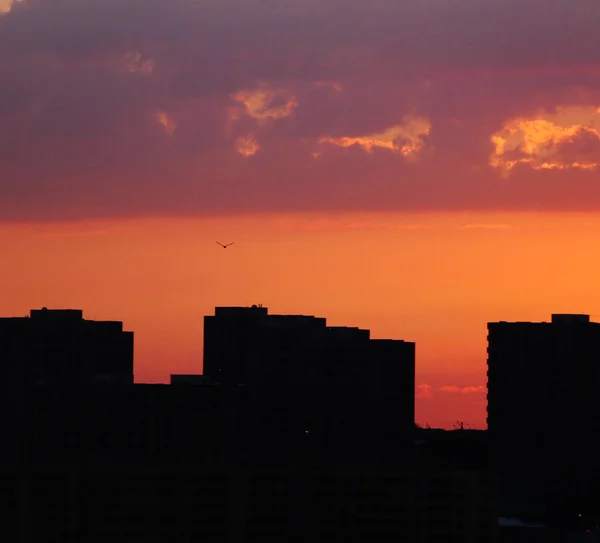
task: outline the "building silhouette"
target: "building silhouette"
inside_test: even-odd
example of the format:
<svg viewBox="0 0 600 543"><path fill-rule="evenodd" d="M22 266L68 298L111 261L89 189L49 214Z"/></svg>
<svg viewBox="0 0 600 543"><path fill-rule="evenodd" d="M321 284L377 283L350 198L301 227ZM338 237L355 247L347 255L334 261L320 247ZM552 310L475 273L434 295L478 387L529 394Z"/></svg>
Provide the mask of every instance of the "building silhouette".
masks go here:
<svg viewBox="0 0 600 543"><path fill-rule="evenodd" d="M249 407L257 440L265 446L256 450L257 457L269 463L281 458L292 459L295 455L308 456L318 452L322 462L328 454L334 462L375 461L398 461L407 448L407 443L414 437L415 367L415 343L398 340L372 340L368 330L346 327L328 326L325 319L312 316L269 315L267 308L255 305L251 307L216 307L214 316L206 316L204 320L204 373L214 384L247 386L250 402Z"/></svg>
<svg viewBox="0 0 600 543"><path fill-rule="evenodd" d="M36 385L30 388L21 408L22 436L19 441L13 438L13 442L21 444L17 463L27 466L118 464L125 466L187 463L216 466L227 465L235 466L245 461L250 456L253 445L251 430L247 423L247 400L244 387L178 385L158 384L136 384L129 386L110 386L93 384L67 388L48 385Z"/></svg>
<svg viewBox="0 0 600 543"><path fill-rule="evenodd" d="M553 314L551 322L540 323L520 322L513 323L503 322L488 323L488 428L493 464L499 473L506 507L538 509L556 519L562 515L574 517L577 510L592 510L599 505L596 487L598 482L597 437L600 427L600 405L597 398L600 381L600 324L591 322L588 315L571 315Z"/></svg>
<svg viewBox="0 0 600 543"><path fill-rule="evenodd" d="M381 462L401 464L413 453L415 344L406 341L372 340L368 330L327 326L325 319L303 316L269 315L266 308L216 308L215 317L205 318L205 375L171 375L171 385L133 384L133 332L123 332L122 323L85 321L80 310L32 310L29 318L1 319L0 326L5 365L11 378L5 380L4 411L9 446L0 451L0 456L23 464L86 463L97 461L185 462L190 460L235 465L357 465Z"/></svg>
<svg viewBox="0 0 600 543"><path fill-rule="evenodd" d="M134 337L132 332L124 331L122 322L98 322L84 319L82 310L50 310L43 308L39 310L31 310L29 317L0 318L0 357L13 387L22 384L42 384L65 385L100 383L133 384Z"/></svg>
<svg viewBox="0 0 600 543"><path fill-rule="evenodd" d="M23 462L33 453L29 446L35 438L40 442L41 451L45 451L46 442L40 436L47 435L47 444L73 452L78 450L80 429L87 427L85 418L77 419L84 414L77 403L68 403L67 399L74 395L82 395L82 386L133 386L134 332L123 331L122 322L102 322L85 320L81 310L41 310L31 310L29 317L0 318L0 358L4 377L0 383L0 421L5 431L5 444L0 450L0 458ZM66 428L70 420L72 424L67 432L52 433L52 429ZM36 411L35 405L41 406L37 411L39 417L32 420L31 413ZM52 397L55 401L44 401L45 396Z"/></svg>
<svg viewBox="0 0 600 543"><path fill-rule="evenodd" d="M22 376L18 381L5 380L11 404L4 412L7 421L6 446L0 451L0 504L8 519L0 525L0 539L25 543L182 542L221 542L226 543L297 541L368 543L378 541L493 543L498 536L496 478L487 465L486 432L414 430L415 343L370 339L369 330L327 326L325 318L269 315L265 307L245 308L216 308L214 317L206 317L205 375L171 375L171 384L133 384L121 369L126 365L119 342L120 324L104 326L106 344L98 349L94 334L104 323L82 324L82 311L32 312L31 319L1 320L4 353L9 353L14 376ZM35 351L22 345L25 340L38 345ZM115 359L98 353L115 352ZM40 371L25 371L29 364Z"/></svg>

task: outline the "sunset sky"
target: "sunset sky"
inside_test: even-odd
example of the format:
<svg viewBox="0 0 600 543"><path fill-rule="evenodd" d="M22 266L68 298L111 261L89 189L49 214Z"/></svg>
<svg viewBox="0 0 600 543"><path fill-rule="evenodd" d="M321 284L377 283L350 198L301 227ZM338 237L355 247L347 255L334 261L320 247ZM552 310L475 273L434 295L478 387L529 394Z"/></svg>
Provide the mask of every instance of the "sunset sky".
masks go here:
<svg viewBox="0 0 600 543"><path fill-rule="evenodd" d="M372 336L411 340L417 343L417 421L450 428L457 419L479 429L485 426L486 322L497 320L549 320L551 312L585 312L600 321L600 4L597 0L214 0L0 0L0 223L2 316L24 315L32 308L82 308L87 318L120 320L136 334L136 381L166 382L170 373L202 371L202 317L219 305L264 304L273 313L311 314L327 318L331 324L371 328ZM236 243L224 252L214 241Z"/></svg>

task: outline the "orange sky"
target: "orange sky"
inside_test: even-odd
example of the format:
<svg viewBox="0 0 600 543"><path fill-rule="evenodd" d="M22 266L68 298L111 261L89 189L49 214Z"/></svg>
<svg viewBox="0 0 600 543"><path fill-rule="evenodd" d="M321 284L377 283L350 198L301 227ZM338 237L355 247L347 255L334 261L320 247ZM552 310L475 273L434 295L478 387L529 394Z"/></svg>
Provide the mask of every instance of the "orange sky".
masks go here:
<svg viewBox="0 0 600 543"><path fill-rule="evenodd" d="M497 320L547 320L552 312L600 313L600 254L597 250L600 219L595 215L509 214L382 214L324 215L297 214L192 220L179 219L49 224L6 224L0 227L3 262L0 275L4 290L2 311L6 317L24 315L32 308L82 308L86 318L123 320L127 329L136 331L136 381L165 382L171 372L201 372L203 315L212 313L215 305L246 305L261 303L274 313L303 313L327 317L330 324L369 327L373 336L415 341L417 345L417 383L420 397L417 401L417 421L450 428L457 419L477 428L485 425L485 390L475 388L485 385L486 357L486 322ZM472 392L440 391L441 387L475 387ZM224 252L215 241L236 243Z"/></svg>

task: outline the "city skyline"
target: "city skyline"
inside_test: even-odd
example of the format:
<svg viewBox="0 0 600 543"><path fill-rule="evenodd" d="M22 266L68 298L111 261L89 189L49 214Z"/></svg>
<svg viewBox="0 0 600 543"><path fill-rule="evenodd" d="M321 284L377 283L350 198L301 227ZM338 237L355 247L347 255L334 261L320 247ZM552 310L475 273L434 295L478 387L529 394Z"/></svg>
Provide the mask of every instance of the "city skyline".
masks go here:
<svg viewBox="0 0 600 543"><path fill-rule="evenodd" d="M432 400L436 395L461 396L481 395L485 398L488 392L487 381L482 385L442 385L437 388L428 383L423 383L415 380L414 398L415 402L415 422L418 427L452 429L460 428L481 429L487 429L487 420L482 425L477 426L467 419L459 417L453 417L451 412L446 414L446 424L433 424L419 416L419 408L424 402ZM209 377L208 382L201 379L197 383L211 382L215 380L217 366L213 365L211 378L204 366L204 359L200 365L185 372L177 371L172 369L178 365L167 367L168 375L160 380L147 381L140 377L136 370L137 364L133 356L133 366L132 370L135 382L141 384L165 384L189 380L193 382L201 376L204 378ZM374 337L369 329L354 325L332 324L328 318L317 315L294 313L284 314L272 311L268 313L270 319L297 318L320 321L322 327L326 324L327 328L364 332L372 339L383 339ZM54 315L72 315L71 319L82 319L94 326L94 319L83 313L81 309L44 307L37 309L31 309L25 317L36 315L36 319L41 318L47 309ZM267 315L268 309L261 304L253 304L249 306L234 305L230 306L216 306L214 310L224 312L226 316L228 311L246 311L254 309ZM589 314L565 314L553 313L538 323L554 323L556 319L582 319L586 322L594 323ZM507 323L525 324L533 322L520 318L512 321L504 319L494 323L490 321L485 323L488 328L490 324ZM23 315L12 315L9 319L17 325L17 321L23 321ZM415 374L419 374L418 351L418 344L416 349L417 355L415 362ZM407 341L415 347L413 343L406 339L394 338L393 343L403 343ZM204 315L204 326L215 317L208 315ZM204 352L202 359L206 357L206 346L203 341L202 348ZM487 418L487 399L484 403L485 418ZM132 338L131 353L137 351L137 345L134 350ZM112 325L113 317L106 323ZM133 338L134 331L128 333ZM118 322L116 324L122 327L122 323ZM486 359L486 374L488 368ZM1 314L0 318L7 317ZM387 342L392 338L386 338Z"/></svg>
<svg viewBox="0 0 600 543"><path fill-rule="evenodd" d="M201 318L215 306L261 303L282 312L324 314L335 324L361 325L378 337L406 337L417 343L418 422L449 428L459 419L477 429L485 426L485 323L489 320L544 320L551 312L600 314L600 256L593 250L600 235L600 93L598 0L551 3L544 0L467 0L445 4L423 0L384 2L289 0L250 7L242 0L199 3L195 0L89 1L83 10L79 1L0 0L0 142L0 241L3 251L4 314L20 314L32 307L83 307L95 318L118 314L136 330L138 380L165 383L170 372L195 372L202 350ZM214 243L236 241L226 252Z"/></svg>
<svg viewBox="0 0 600 543"><path fill-rule="evenodd" d="M1 421L7 436L0 453L0 499L10 513L0 532L6 541L191 543L433 541L466 542L600 540L600 501L596 455L600 417L596 393L600 372L600 0L85 0L0 0L0 230L2 303L0 307Z"/></svg>
<svg viewBox="0 0 600 543"><path fill-rule="evenodd" d="M166 530L165 518L125 514L149 507L168 512L165 490L179 504L168 515L187 516L197 502L213 523L187 524L187 532L219 532L230 541L239 541L242 535L290 530L289 521L299 515L326 531L331 525L332 490L340 484L350 500L341 510L340 527L357 540L371 540L374 532L417 533L471 533L471 540L486 540L528 520L547 535L598 533L595 444L597 435L596 390L600 344L600 325L585 314L552 314L542 322L488 322L488 431L473 430L459 420L451 431L415 426L415 342L372 338L369 330L351 326L333 326L322 316L272 313L262 303L249 306L215 306L214 314L204 315L204 374L171 374L170 384L134 384L134 332L114 317L102 321L85 318L82 309L31 308L28 316L0 318L0 341L5 370L2 417L9 434L3 453L3 486L11 503L39 522L14 522L5 527L7 533L60 533L83 537L92 533L117 531L126 524L138 531ZM179 481L179 466L205 491L186 495ZM119 470L136 466L142 471L128 471L126 500L116 489ZM468 521L449 522L460 510L465 514L465 500L474 497ZM62 515L47 515L47 507L62 493ZM276 487L292 502L272 501ZM401 491L410 501L400 505L395 494ZM239 523L228 533L225 518ZM145 471L156 475L143 481L137 476ZM232 505L225 496L244 498ZM100 472L109 484L98 485ZM259 495L269 498L256 508ZM113 515L117 502L122 515ZM80 500L83 508L69 507ZM419 516L428 509L424 523Z"/></svg>
<svg viewBox="0 0 600 543"><path fill-rule="evenodd" d="M443 387L485 386L486 340L485 322L505 320L543 321L552 313L581 313L600 315L599 255L591 249L600 235L600 219L589 215L501 215L497 216L467 215L395 215L285 216L178 220L174 219L50 224L12 224L0 227L4 259L0 279L7 287L3 301L3 314L22 315L32 307L83 307L91 318L104 319L116 314L136 331L136 379L149 382L167 382L169 373L196 373L202 357L202 318L217 305L249 305L260 303L282 313L325 314L332 324L360 326L372 330L373 337L404 337L417 343L417 384L429 384L435 395L417 400L417 418L420 423L450 428L459 419L479 429L485 426L484 392L465 394L437 391ZM230 251L224 251L213 241L223 236L237 241Z"/></svg>

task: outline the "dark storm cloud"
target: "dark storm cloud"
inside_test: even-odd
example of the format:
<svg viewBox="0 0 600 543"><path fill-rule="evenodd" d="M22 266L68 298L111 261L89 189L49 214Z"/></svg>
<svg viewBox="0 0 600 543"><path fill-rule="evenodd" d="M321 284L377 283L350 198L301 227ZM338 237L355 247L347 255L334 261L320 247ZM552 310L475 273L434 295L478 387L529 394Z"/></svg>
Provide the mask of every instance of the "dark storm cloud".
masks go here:
<svg viewBox="0 0 600 543"><path fill-rule="evenodd" d="M24 0L0 18L0 220L19 220L316 209L600 209L599 170L539 171L520 163L506 180L489 163L494 146L489 138L516 118L526 120L560 105L600 107L600 5L596 0L559 1L535 0L380 1L376 2L320 0L250 2L238 0ZM598 158L593 131L600 128L592 125L571 143L563 139L556 155L576 164L580 152L588 164ZM429 121L428 135L410 133L411 117ZM577 184L577 196L563 197L560 191ZM426 142L419 152L400 152L421 141ZM391 142L383 141L389 133L400 134ZM338 143L318 143L325 135Z"/></svg>

